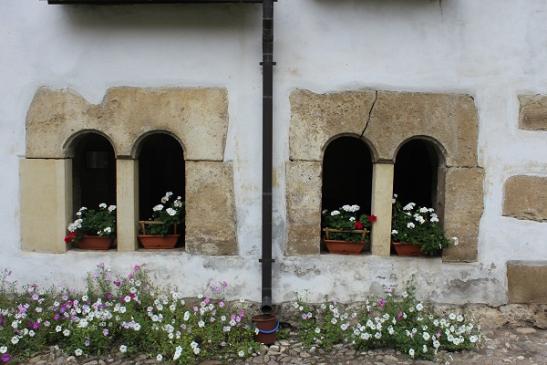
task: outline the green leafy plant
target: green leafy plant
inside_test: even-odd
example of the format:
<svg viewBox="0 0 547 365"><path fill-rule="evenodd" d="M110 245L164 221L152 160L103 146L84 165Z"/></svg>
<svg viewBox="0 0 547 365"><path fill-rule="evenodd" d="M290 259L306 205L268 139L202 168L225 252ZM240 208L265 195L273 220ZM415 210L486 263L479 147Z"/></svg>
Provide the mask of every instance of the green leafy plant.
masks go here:
<svg viewBox="0 0 547 365"><path fill-rule="evenodd" d="M89 209L86 207L81 207L76 214L77 218L76 220L68 225L68 233L65 238L65 242L68 244L77 243L82 239L84 235L89 235L112 238L116 236L116 205L108 205L105 203L101 203L97 210Z"/></svg>
<svg viewBox="0 0 547 365"><path fill-rule="evenodd" d="M438 217L434 209L425 207L418 207L415 203L411 202L403 206L394 198L392 221L392 240L396 242L404 242L420 246L421 252L426 255L432 256L439 255L442 250L450 245L450 240L445 237L443 230Z"/></svg>
<svg viewBox="0 0 547 365"><path fill-rule="evenodd" d="M368 300L359 307L353 306L352 310L345 309L336 303L325 303L315 307L299 302L295 304L301 316L298 329L301 342L308 347L318 347L329 349L337 344L351 344L356 350L361 351L379 348L392 348L402 352L415 359L433 359L439 350L454 351L476 349L481 341L480 327L466 320L462 314L451 313L445 317L437 316L415 297L415 289L410 283L400 297L396 297L390 288L383 297Z"/></svg>
<svg viewBox="0 0 547 365"><path fill-rule="evenodd" d="M144 223L148 226L147 233L153 235L160 235L164 236L171 233L173 227L181 223L184 218L184 203L180 195L173 199L173 192L166 192L162 198L160 204L155 205L152 209L152 218L150 222L153 222L153 224L146 222Z"/></svg>
<svg viewBox="0 0 547 365"><path fill-rule="evenodd" d="M329 232L329 238L331 239L357 242L362 240L362 235L357 232L351 232L356 230L358 231L365 230L370 231L373 223L377 221L376 215L358 214L360 207L357 205L344 205L337 210L328 211L328 210L323 211L323 224L325 228L343 231L341 232Z"/></svg>

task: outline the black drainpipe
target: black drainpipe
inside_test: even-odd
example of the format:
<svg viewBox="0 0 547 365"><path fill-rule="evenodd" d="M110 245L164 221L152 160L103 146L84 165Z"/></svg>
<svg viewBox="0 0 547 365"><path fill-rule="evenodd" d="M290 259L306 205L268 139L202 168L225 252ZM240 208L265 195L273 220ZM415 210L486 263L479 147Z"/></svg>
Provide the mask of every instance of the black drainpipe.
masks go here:
<svg viewBox="0 0 547 365"><path fill-rule="evenodd" d="M261 64L263 67L263 141L262 182L262 258L259 260L262 265L262 298L261 311L266 314L273 312L272 299L272 264L274 261L272 258L272 171L273 167L272 156L273 112L272 100L273 98L273 66L276 64L273 61L273 42L274 38L273 19L274 11L273 0L263 0L263 60Z"/></svg>

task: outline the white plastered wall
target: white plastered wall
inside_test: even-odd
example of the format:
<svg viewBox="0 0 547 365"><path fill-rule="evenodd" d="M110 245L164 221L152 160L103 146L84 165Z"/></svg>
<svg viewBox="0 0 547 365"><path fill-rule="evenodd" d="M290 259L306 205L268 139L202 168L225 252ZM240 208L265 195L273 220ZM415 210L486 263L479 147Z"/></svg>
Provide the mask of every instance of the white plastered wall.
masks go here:
<svg viewBox="0 0 547 365"><path fill-rule="evenodd" d="M309 290L308 300L321 300L325 295L344 301L360 299L368 292L381 290L383 285L400 285L415 272L420 296L436 301L459 303L470 301L497 304L506 302L505 264L507 260L547 259L547 246L542 243L547 234L547 224L517 220L501 216L504 181L513 174L547 175L547 133L518 130L518 93L547 93L547 69L543 66L547 55L547 4L542 0L379 1L375 0L282 0L276 3L276 21L274 109L274 257L274 300L295 299L295 293ZM200 292L209 280L227 280L231 285L230 296L259 300L261 152L261 28L261 11L258 5L83 7L48 6L45 1L4 0L0 1L0 167L3 172L0 213L1 250L0 267L11 269L19 282L64 285L82 285L85 273L101 261L122 272L134 263L145 263L157 278L182 287L192 296ZM183 253L70 253L59 255L27 253L20 250L18 161L25 153L25 115L35 91L41 86L74 89L88 100L97 104L110 86L166 87L216 86L228 88L230 122L225 155L233 164L238 228L239 256L226 258L194 256ZM288 157L289 93L297 87L319 92L367 88L393 90L467 93L474 95L479 114L479 162L485 169L485 210L480 225L479 262L471 264L442 264L439 259L319 256L286 258L281 255L286 238L284 164Z"/></svg>

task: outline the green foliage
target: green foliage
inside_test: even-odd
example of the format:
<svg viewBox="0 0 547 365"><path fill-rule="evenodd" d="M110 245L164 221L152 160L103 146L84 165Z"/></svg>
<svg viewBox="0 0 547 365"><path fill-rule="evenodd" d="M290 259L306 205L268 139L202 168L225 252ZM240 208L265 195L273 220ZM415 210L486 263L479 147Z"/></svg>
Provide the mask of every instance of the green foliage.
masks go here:
<svg viewBox="0 0 547 365"><path fill-rule="evenodd" d="M445 236L437 215L432 208L419 207L414 203L409 203L402 208L400 202L396 201L393 206L392 225L392 241L409 243L419 245L423 254L431 256L439 255L443 249L449 246L450 242Z"/></svg>
<svg viewBox="0 0 547 365"><path fill-rule="evenodd" d="M451 313L445 318L440 318L434 315L420 302L416 300L413 286L408 286L406 291L397 299L389 289L384 297L366 301L362 307L351 310L345 310L335 303L322 304L315 308L300 302L295 305L300 313L299 334L301 342L309 347L315 346L329 349L336 344L347 343L352 344L355 349L360 351L379 348L392 348L407 354L411 357L417 359L433 359L439 350L455 351L476 349L481 339L478 326L466 321L463 315Z"/></svg>
<svg viewBox="0 0 547 365"><path fill-rule="evenodd" d="M74 222L70 223L68 227L68 232L69 232L65 238L67 244L80 242L84 235L91 235L112 238L116 236L116 205L108 205L105 203L101 203L97 210L89 209L85 207L81 207L76 214L77 218Z"/></svg>
<svg viewBox="0 0 547 365"><path fill-rule="evenodd" d="M0 290L0 351L5 358L9 357L16 363L38 352L46 350L47 346L56 345L67 353L78 357L86 355L99 355L114 351L128 355L142 353L176 364L195 364L208 357L245 358L258 350L258 344L254 341L255 331L244 310L219 298L227 284L212 285L209 289L210 293L199 300L186 302L182 294L174 290L160 290L152 285L145 270L136 265L128 276L115 276L103 265L99 265L97 271L88 276L88 287L84 295L65 290L60 292L46 292L34 286L27 287L24 293L13 291L6 280L2 280ZM9 362L0 357L0 363Z"/></svg>
<svg viewBox="0 0 547 365"><path fill-rule="evenodd" d="M345 232L329 232L329 238L335 240L340 240L357 242L362 240L362 235L358 232L351 232L354 230L361 230L365 229L370 232L372 225L372 223L376 221L376 216L364 214L359 215L357 214L360 209L359 205L345 205L336 210L323 212L323 223L325 227L332 229L342 230Z"/></svg>
<svg viewBox="0 0 547 365"><path fill-rule="evenodd" d="M153 207L152 220L155 224L149 224L147 227L147 233L153 235L160 235L164 236L171 233L174 226L180 224L184 217L184 203L179 195L176 199L171 199L173 192L167 192L161 199L161 203Z"/></svg>

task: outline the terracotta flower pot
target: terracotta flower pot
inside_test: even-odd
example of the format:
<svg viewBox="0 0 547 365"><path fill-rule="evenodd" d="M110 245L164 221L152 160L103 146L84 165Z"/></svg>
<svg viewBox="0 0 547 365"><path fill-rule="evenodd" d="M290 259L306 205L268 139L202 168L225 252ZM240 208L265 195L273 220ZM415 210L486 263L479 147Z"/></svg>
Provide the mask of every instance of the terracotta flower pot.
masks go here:
<svg viewBox="0 0 547 365"><path fill-rule="evenodd" d="M110 237L104 237L88 235L84 235L82 239L76 244L77 248L84 250L109 250L112 246L114 239Z"/></svg>
<svg viewBox="0 0 547 365"><path fill-rule="evenodd" d="M412 244L405 242L393 242L393 245L398 256L422 256L422 254L421 249L419 245Z"/></svg>
<svg viewBox="0 0 547 365"><path fill-rule="evenodd" d="M351 241L335 240L330 240L326 239L324 240L327 250L331 253L335 254L354 255L358 255L364 250L365 246L365 241L359 241L355 242Z"/></svg>
<svg viewBox="0 0 547 365"><path fill-rule="evenodd" d="M138 239L143 248L148 249L171 249L175 248L180 235L176 234L169 235L164 235L166 236L158 235L138 235Z"/></svg>
<svg viewBox="0 0 547 365"><path fill-rule="evenodd" d="M279 322L275 315L269 314L262 314L262 315L253 316L252 320L258 330L258 334L256 336L256 341L262 343L266 345L270 345L275 343L276 339L276 334L279 329Z"/></svg>

